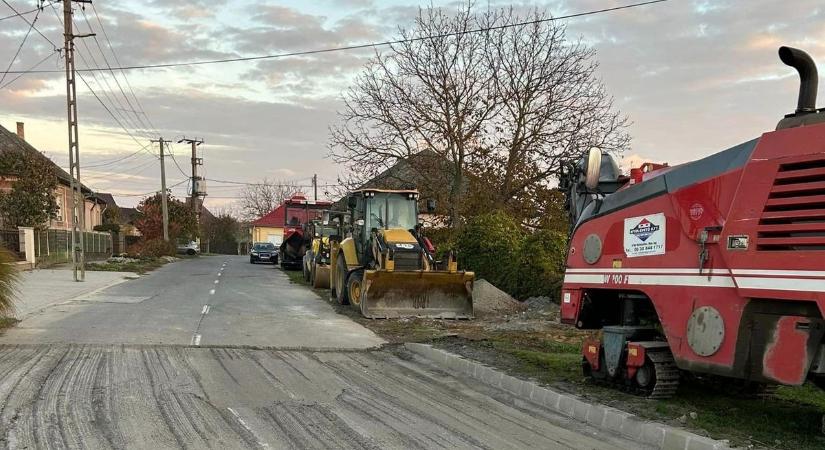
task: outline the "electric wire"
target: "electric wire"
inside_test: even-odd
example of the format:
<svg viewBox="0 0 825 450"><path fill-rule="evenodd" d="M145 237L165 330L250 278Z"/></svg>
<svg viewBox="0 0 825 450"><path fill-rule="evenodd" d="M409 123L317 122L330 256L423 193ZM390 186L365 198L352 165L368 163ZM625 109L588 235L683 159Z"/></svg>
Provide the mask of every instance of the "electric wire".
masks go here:
<svg viewBox="0 0 825 450"><path fill-rule="evenodd" d="M46 6L44 3L43 5L34 9L23 12L16 13L8 16L0 17L0 21L4 21L5 20L19 17L33 13L39 11L41 11L44 6ZM58 3L62 0L57 0L53 3Z"/></svg>
<svg viewBox="0 0 825 450"><path fill-rule="evenodd" d="M120 70L125 82L135 101L139 110L144 116L151 129L153 129L159 136L160 134L143 107L139 99L136 95L132 86L124 70ZM91 5L96 19L114 59L116 64L119 66L121 65L120 61L103 24L99 14L97 11L94 2Z"/></svg>
<svg viewBox="0 0 825 450"><path fill-rule="evenodd" d="M25 44L36 22L39 17L41 11L39 10L30 24L28 29L23 38L14 55L9 62L7 69L7 73L3 73L2 77L0 79L0 83L1 85L8 75L8 71L12 66L16 60Z"/></svg>
<svg viewBox="0 0 825 450"><path fill-rule="evenodd" d="M33 70L35 69L47 61L55 55L61 53L58 49L57 51L52 52L35 64L31 66L29 70ZM13 84L16 81L24 76L29 72L24 73L20 73L14 78L10 80L4 84L0 86L0 90L2 90Z"/></svg>
<svg viewBox="0 0 825 450"><path fill-rule="evenodd" d="M51 43L55 50L58 50L59 46L56 45L53 41L43 34L40 30L35 27L33 23L28 20L25 16L20 13L6 0L1 0L17 15L13 17L19 17L23 20L36 32L42 37L50 43ZM50 71L47 73L60 73L61 71L53 70L55 71ZM34 71L28 73L44 73L41 71ZM17 73L19 72L11 71L8 73ZM53 7L53 3L49 5Z"/></svg>
<svg viewBox="0 0 825 450"><path fill-rule="evenodd" d="M108 69L110 74L127 104L129 108L128 110L134 113L135 117L142 128L152 131L154 134L153 139L161 135L155 130L151 130L134 108L131 101L123 88L106 55L96 35L92 36L92 37ZM82 15L91 34L95 34L92 26L85 11L85 8L81 8ZM93 60L97 66L97 62L93 59Z"/></svg>
<svg viewBox="0 0 825 450"><path fill-rule="evenodd" d="M112 69L124 70L168 68L217 64L275 59L298 56L302 56L388 46L411 42L423 41L467 34L471 34L525 26L548 22L612 12L666 2L670 0L652 0L641 2L565 15L510 24L479 28L419 37L393 40L337 47L275 54L183 62L120 66ZM98 67L93 68L77 69L85 72L110 70ZM31 73L53 73L58 71L50 71L42 70ZM8 73L19 73L14 70Z"/></svg>

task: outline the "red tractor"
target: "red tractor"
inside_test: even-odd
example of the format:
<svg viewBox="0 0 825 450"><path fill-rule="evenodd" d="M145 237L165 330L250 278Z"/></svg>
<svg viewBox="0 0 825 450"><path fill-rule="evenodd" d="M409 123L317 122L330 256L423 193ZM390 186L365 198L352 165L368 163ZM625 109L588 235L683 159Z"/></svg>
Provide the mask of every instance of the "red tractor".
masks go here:
<svg viewBox="0 0 825 450"><path fill-rule="evenodd" d="M303 263L303 258L312 237L305 235L304 226L315 220L321 219L323 210L328 209L333 203L326 201L314 201L308 200L299 192L283 202L284 217L283 240L279 247L279 261L282 269L301 270Z"/></svg>
<svg viewBox="0 0 825 450"><path fill-rule="evenodd" d="M588 339L582 348L584 373L601 383L617 385L649 397L664 398L675 393L682 373L757 389L769 385L799 385L809 380L825 388L825 191L825 109L816 110L817 70L811 58L803 51L783 46L779 51L780 60L798 71L801 81L797 110L781 119L776 130L703 159L671 167L648 164L623 177L611 155L595 149L577 165L565 169L560 187L566 190L572 229L562 294L561 321L581 329L600 329L601 338Z"/></svg>

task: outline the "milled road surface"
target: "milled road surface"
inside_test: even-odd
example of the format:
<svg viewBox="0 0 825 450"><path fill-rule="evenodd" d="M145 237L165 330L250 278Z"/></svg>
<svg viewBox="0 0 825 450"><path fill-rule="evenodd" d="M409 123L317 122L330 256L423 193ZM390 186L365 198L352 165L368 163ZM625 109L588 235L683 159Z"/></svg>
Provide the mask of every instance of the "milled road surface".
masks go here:
<svg viewBox="0 0 825 450"><path fill-rule="evenodd" d="M464 378L453 377L399 350L370 348L382 342L369 331L340 315L309 291L289 283L284 274L268 265L252 266L240 258L207 257L175 263L139 280L126 282L70 304L57 306L31 317L0 339L0 448L451 448L634 449L643 447L560 416Z"/></svg>

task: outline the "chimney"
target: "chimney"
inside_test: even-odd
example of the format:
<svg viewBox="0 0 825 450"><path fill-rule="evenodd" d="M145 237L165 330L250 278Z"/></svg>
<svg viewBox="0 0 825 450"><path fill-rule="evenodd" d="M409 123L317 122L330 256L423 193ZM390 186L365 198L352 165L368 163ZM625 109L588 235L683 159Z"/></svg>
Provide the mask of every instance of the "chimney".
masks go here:
<svg viewBox="0 0 825 450"><path fill-rule="evenodd" d="M17 134L21 139L25 140L24 122L18 122L16 123L17 129Z"/></svg>

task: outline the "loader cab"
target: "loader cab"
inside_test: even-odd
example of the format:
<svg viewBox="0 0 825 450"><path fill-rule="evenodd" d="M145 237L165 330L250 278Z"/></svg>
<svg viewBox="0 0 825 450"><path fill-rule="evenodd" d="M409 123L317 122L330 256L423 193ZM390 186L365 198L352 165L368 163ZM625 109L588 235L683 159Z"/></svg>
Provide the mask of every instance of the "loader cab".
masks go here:
<svg viewBox="0 0 825 450"><path fill-rule="evenodd" d="M398 229L405 230L414 230L418 224L418 207L419 193L414 190L364 190L354 192L349 196L348 203L352 217L352 232L359 257L366 261L370 260L373 231Z"/></svg>
<svg viewBox="0 0 825 450"><path fill-rule="evenodd" d="M562 173L560 179L560 188L566 194L566 206L569 216L571 231L584 218L597 212L601 201L604 197L617 191L626 181L626 177L623 177L618 165L612 155L595 147L575 164L568 166Z"/></svg>

